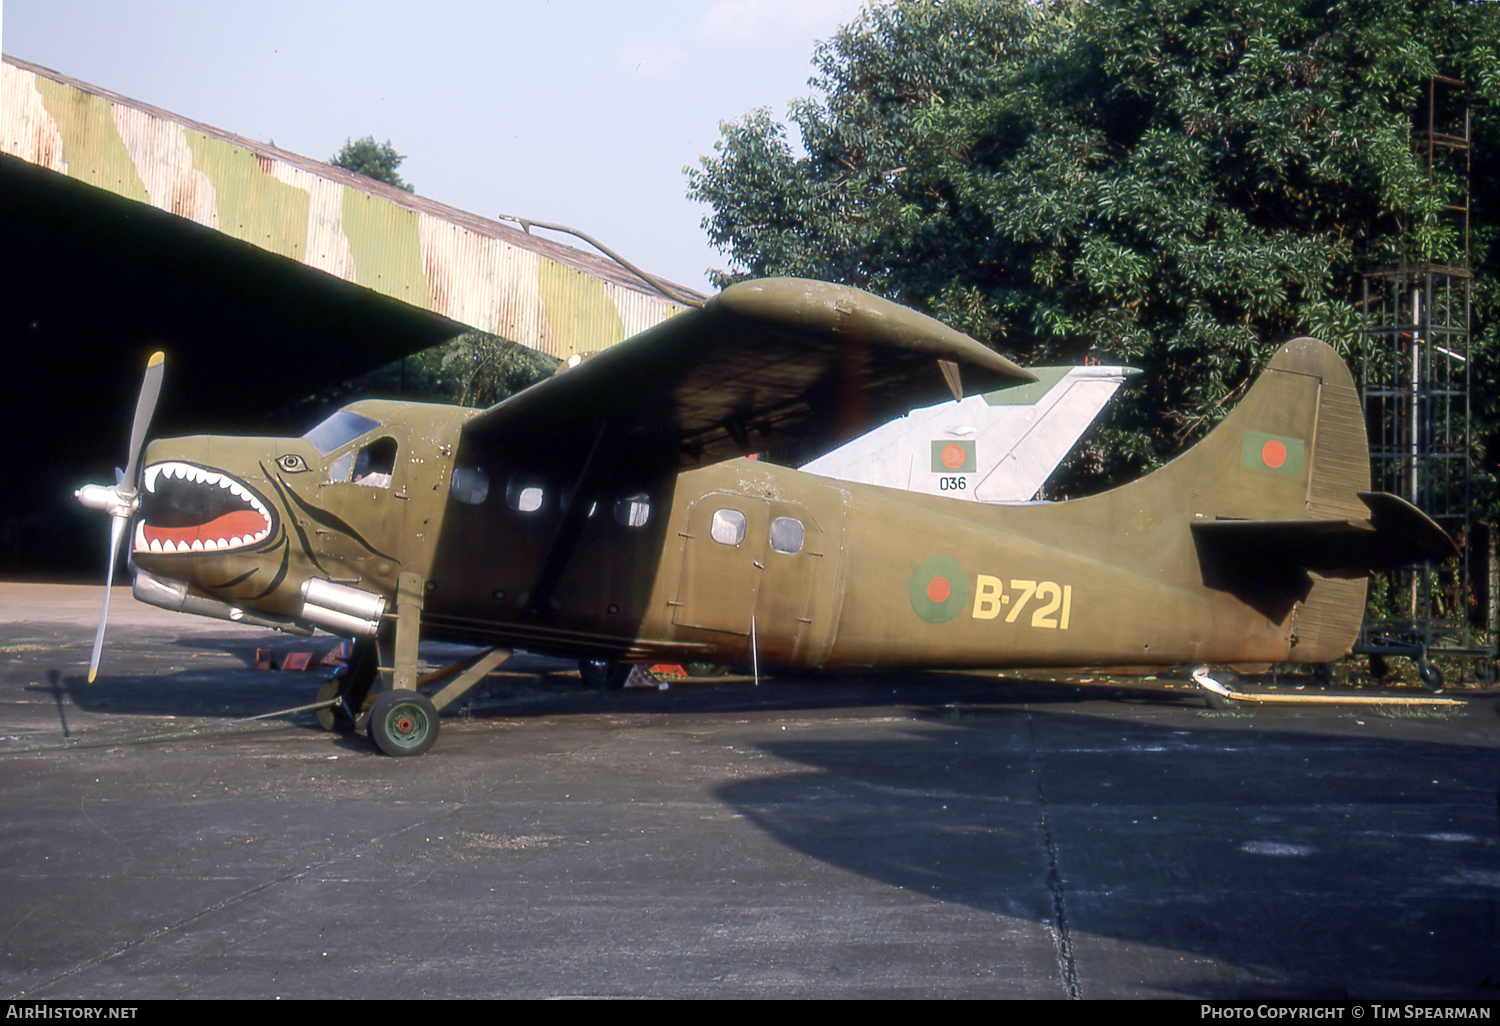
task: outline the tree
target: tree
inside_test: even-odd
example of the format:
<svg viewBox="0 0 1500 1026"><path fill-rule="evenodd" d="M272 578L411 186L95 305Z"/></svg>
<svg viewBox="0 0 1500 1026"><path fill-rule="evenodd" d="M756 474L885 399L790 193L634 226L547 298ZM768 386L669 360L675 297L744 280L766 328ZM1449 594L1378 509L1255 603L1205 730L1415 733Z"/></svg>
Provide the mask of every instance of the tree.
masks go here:
<svg viewBox="0 0 1500 1026"><path fill-rule="evenodd" d="M1440 173L1433 182L1414 145L1413 126L1429 75L1440 72L1469 82L1479 152L1500 153L1500 5L1439 0L954 0L873 6L816 51L815 95L791 108L803 152L795 152L785 127L763 110L724 126L714 153L687 171L690 195L710 206L703 226L732 263L717 282L785 273L849 283L914 306L1026 361L1077 360L1094 348L1146 371L1140 401L1115 403L1109 424L1064 467L1063 493L1091 490L1154 466L1200 436L1231 408L1275 346L1295 334L1317 334L1351 354L1360 339L1359 274L1380 264L1458 260L1462 236L1444 204L1460 183ZM1482 156L1474 162L1475 373L1494 396L1500 350L1500 176ZM1497 455L1491 399L1487 467Z"/></svg>
<svg viewBox="0 0 1500 1026"><path fill-rule="evenodd" d="M396 171L406 156L397 153L389 140L377 144L372 136L367 136L354 142L348 139L338 154L330 158L330 163L357 173L392 185L412 193L415 187L402 179Z"/></svg>

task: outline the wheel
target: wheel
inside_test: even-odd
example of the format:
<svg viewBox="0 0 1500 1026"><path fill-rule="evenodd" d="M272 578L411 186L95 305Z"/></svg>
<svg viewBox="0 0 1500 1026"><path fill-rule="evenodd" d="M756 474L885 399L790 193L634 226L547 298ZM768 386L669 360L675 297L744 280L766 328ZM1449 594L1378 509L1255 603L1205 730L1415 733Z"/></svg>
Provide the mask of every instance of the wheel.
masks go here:
<svg viewBox="0 0 1500 1026"><path fill-rule="evenodd" d="M1207 708L1212 711L1223 712L1236 711L1239 707L1236 700L1204 688L1202 692Z"/></svg>
<svg viewBox="0 0 1500 1026"><path fill-rule="evenodd" d="M580 677L586 685L597 690L618 690L623 689L633 664L622 663L618 660L602 659L579 659Z"/></svg>
<svg viewBox="0 0 1500 1026"><path fill-rule="evenodd" d="M1434 692L1441 691L1444 685L1444 676L1440 668L1435 664L1424 659L1419 662L1418 669L1418 674L1421 684L1427 689Z"/></svg>
<svg viewBox="0 0 1500 1026"><path fill-rule="evenodd" d="M338 704L318 709L315 714L318 723L321 728L328 731L349 732L355 729L355 722L343 697L344 679L335 677L328 680L318 691L316 701L320 703L336 698L341 698Z"/></svg>
<svg viewBox="0 0 1500 1026"><path fill-rule="evenodd" d="M370 738L381 751L391 756L415 756L426 752L436 740L439 728L438 715L431 702L425 695L410 690L396 690L383 693L377 698L370 711L368 730Z"/></svg>

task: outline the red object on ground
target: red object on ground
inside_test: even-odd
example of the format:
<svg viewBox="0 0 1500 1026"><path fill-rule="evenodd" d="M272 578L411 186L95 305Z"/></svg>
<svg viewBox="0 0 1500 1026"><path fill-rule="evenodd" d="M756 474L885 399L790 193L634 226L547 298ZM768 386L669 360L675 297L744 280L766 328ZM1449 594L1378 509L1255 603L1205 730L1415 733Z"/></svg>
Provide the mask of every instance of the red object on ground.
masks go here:
<svg viewBox="0 0 1500 1026"><path fill-rule="evenodd" d="M313 667L313 652L292 652L283 657L281 669L285 671L306 671Z"/></svg>

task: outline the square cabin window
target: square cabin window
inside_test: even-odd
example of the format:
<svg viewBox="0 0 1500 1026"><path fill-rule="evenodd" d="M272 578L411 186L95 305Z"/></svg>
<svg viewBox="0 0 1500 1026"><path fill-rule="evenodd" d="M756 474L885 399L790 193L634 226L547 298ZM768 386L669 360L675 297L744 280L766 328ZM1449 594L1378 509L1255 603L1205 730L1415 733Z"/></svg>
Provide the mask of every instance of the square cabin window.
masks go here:
<svg viewBox="0 0 1500 1026"><path fill-rule="evenodd" d="M710 528L710 535L714 541L724 545L737 546L744 540L747 520L745 515L737 510L725 508L714 511Z"/></svg>
<svg viewBox="0 0 1500 1026"><path fill-rule="evenodd" d="M453 499L461 503L473 505L482 504L488 495L489 485L489 477L482 468L458 466L453 471L450 486L450 493Z"/></svg>
<svg viewBox="0 0 1500 1026"><path fill-rule="evenodd" d="M533 479L515 477L508 482L506 492L506 503L514 510L524 513L535 512L541 508L545 495L541 483Z"/></svg>
<svg viewBox="0 0 1500 1026"><path fill-rule="evenodd" d="M800 551L804 542L805 529L801 521L791 517L779 517L773 520L770 530L770 544L775 551L787 554L794 554Z"/></svg>
<svg viewBox="0 0 1500 1026"><path fill-rule="evenodd" d="M639 492L617 501L614 505L613 515L615 520L623 525L630 527L642 527L648 522L650 513L650 503L649 496L643 492Z"/></svg>

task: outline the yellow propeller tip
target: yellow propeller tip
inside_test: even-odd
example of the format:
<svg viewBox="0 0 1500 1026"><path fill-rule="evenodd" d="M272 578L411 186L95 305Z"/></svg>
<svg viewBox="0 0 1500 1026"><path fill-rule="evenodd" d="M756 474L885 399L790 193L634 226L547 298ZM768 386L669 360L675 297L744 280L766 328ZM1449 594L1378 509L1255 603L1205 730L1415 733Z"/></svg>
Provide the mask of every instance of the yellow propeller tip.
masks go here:
<svg viewBox="0 0 1500 1026"><path fill-rule="evenodd" d="M87 681L89 685L93 684L97 675L97 670L91 670L88 676Z"/></svg>
<svg viewBox="0 0 1500 1026"><path fill-rule="evenodd" d="M164 362L165 356L164 352L158 350L149 357L147 367L153 367Z"/></svg>

